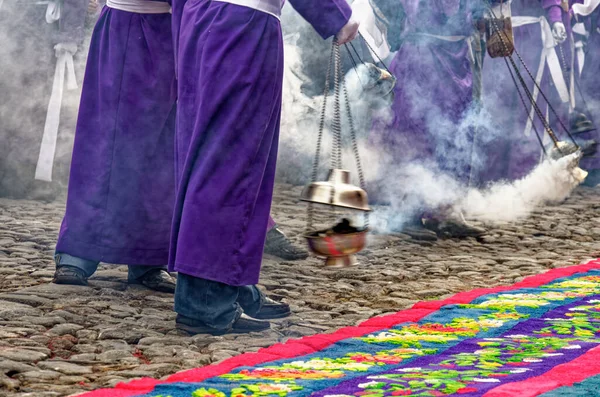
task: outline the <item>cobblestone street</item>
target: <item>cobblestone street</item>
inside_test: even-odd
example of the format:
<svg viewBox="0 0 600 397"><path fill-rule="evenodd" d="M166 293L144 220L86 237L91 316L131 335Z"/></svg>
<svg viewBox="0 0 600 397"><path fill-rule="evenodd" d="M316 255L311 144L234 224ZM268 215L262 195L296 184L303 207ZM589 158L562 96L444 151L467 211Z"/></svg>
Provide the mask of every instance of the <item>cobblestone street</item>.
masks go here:
<svg viewBox="0 0 600 397"><path fill-rule="evenodd" d="M179 371L217 362L243 352L254 351L285 339L332 331L340 327L352 325L375 315L403 310L418 300L440 299L460 291L513 283L526 276L600 257L600 190L581 188L563 205L541 209L525 222L493 227L483 238L419 243L402 234L374 235L368 248L359 255L360 267L338 270L322 268L322 259L314 258L297 262L281 262L265 257L261 285L271 294L290 303L294 311L293 317L275 321L273 330L258 335L214 336L183 336L174 329L173 296L149 291L143 287L126 283L126 267L102 265L87 287L59 286L50 283L54 268L52 257L57 233L64 210L64 202L46 203L0 199L0 396L44 397L69 395L140 377L162 377ZM304 206L298 202L300 188L278 185L273 213L281 228L300 244L304 244L300 236L305 226Z"/></svg>

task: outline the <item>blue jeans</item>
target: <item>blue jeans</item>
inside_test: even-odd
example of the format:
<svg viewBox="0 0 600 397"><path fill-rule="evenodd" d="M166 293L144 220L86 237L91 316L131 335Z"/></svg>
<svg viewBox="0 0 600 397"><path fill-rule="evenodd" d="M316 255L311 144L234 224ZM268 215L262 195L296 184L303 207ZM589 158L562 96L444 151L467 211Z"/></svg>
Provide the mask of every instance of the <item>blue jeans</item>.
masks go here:
<svg viewBox="0 0 600 397"><path fill-rule="evenodd" d="M256 286L246 286L238 287L187 275L182 273L178 273L177 284L175 295L175 310L178 314L178 320L188 325L208 326L217 329L228 329L244 313L250 316L257 313L261 308L263 296Z"/></svg>
<svg viewBox="0 0 600 397"><path fill-rule="evenodd" d="M95 273L99 264L99 261L90 260L69 255L65 253L55 252L55 259L56 267L69 266L77 268L83 271L88 278ZM132 265L128 265L128 280L131 281L137 280L145 275L150 271L158 269L167 270L167 266L159 266L161 267L154 266Z"/></svg>

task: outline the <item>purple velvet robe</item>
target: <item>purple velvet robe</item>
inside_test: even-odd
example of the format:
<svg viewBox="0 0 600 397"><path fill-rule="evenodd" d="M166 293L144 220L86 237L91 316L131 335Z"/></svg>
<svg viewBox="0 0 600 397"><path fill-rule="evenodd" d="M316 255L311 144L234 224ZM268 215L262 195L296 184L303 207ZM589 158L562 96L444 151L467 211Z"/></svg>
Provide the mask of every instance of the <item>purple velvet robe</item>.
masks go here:
<svg viewBox="0 0 600 397"><path fill-rule="evenodd" d="M271 15L245 7L210 0L173 0L174 33L177 50L178 98L176 153L178 191L172 231L170 270L231 285L250 285L258 282L273 190L279 133L283 71L283 43L279 20ZM291 0L292 4L316 29L324 37L331 37L349 21L351 10L345 0Z"/></svg>
<svg viewBox="0 0 600 397"><path fill-rule="evenodd" d="M469 176L469 164L472 146L472 134L469 128L459 128L460 123L473 101L473 84L467 39L451 41L433 37L427 35L468 37L472 31L470 4L463 0L400 0L407 15L403 44L391 64L390 69L397 79L391 118L375 116L369 139L371 144L381 150L387 150L392 157L395 166L415 162L422 162L439 169L466 183ZM386 201L374 182L369 190L378 201Z"/></svg>
<svg viewBox="0 0 600 397"><path fill-rule="evenodd" d="M589 107L590 112L596 127L600 129L600 33L597 28L600 27L600 6L592 14L584 19L586 30L591 33L588 39L585 61L580 80L582 90ZM600 150L591 157L582 158L581 167L587 170L596 170L600 169ZM578 135L578 138L585 139L594 139L600 143L600 131L596 130ZM592 28L596 25L596 29Z"/></svg>
<svg viewBox="0 0 600 397"><path fill-rule="evenodd" d="M489 131L480 131L481 136L477 137L476 155L481 161L475 174L478 183L483 184L500 180L513 180L525 177L539 162L543 151L533 129L528 137L524 132L531 106L530 102L521 88L527 106L527 110L523 105L505 62L505 58L492 58L486 56L483 66L483 104L492 117L494 129ZM543 46L539 22L514 28L515 47L535 78L537 73ZM515 0L512 4L512 16L545 16L551 25L562 20L561 0ZM549 71L547 65L540 87L550 100L556 97L551 88ZM534 84L520 63L516 55L512 55L528 85L529 90L533 92ZM535 125L542 139L546 133L540 120L534 115ZM547 105L540 93L537 103L545 114ZM554 128L561 139L566 138L560 129ZM553 102L555 109L560 111L559 102ZM551 120L552 126L556 126L555 120Z"/></svg>
<svg viewBox="0 0 600 397"><path fill-rule="evenodd" d="M175 197L174 161L174 138L176 90L170 14L137 14L104 7L93 34L84 83L72 162L66 213L57 244L57 251L88 259L112 263L140 265L167 265L168 259L170 228Z"/></svg>

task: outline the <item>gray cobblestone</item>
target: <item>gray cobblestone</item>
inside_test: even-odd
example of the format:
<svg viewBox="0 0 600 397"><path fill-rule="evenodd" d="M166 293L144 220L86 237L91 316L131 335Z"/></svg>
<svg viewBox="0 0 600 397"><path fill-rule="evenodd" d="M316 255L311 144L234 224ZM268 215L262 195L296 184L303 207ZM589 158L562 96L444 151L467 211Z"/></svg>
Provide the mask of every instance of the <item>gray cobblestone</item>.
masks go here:
<svg viewBox="0 0 600 397"><path fill-rule="evenodd" d="M54 266L52 257L56 236L64 208L61 202L47 204L29 201L0 200L0 352L0 395L11 397L59 397L114 384L141 376L163 377L175 372L217 362L241 353L253 351L285 340L356 324L372 316L404 309L421 299L436 299L475 288L512 283L526 276L600 257L600 234L597 196L600 190L580 189L561 206L540 209L524 222L491 227L486 235L480 239L442 240L432 243L416 243L403 234L371 236L369 248L358 256L362 267L340 270L322 268L322 259L314 258L297 262L279 262L270 257L264 260L261 284L269 293L291 304L294 314L290 318L273 322L273 330L259 335L183 336L174 327L173 299L170 295L154 293L138 285L128 286L126 267L102 265L86 287L49 284ZM297 200L301 189L278 185L273 208L274 215L282 229L299 244L303 244L301 236L304 230L301 204Z"/></svg>

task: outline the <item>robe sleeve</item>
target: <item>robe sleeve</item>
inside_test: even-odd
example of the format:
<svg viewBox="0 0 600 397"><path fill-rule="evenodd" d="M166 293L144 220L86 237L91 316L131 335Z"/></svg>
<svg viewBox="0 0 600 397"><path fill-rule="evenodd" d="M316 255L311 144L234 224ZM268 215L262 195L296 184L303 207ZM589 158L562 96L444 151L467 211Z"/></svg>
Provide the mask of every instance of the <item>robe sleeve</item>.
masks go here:
<svg viewBox="0 0 600 397"><path fill-rule="evenodd" d="M55 43L73 43L80 44L84 41L85 24L89 0L64 0L59 21L59 31L55 38Z"/></svg>
<svg viewBox="0 0 600 397"><path fill-rule="evenodd" d="M543 8L544 8L546 12L546 16L548 20L551 25L557 22L563 22L563 10L561 6L561 0L541 0L541 4Z"/></svg>
<svg viewBox="0 0 600 397"><path fill-rule="evenodd" d="M352 14L352 10L346 0L290 0L291 4L298 13L311 24L316 31L325 39L335 35L347 24Z"/></svg>

